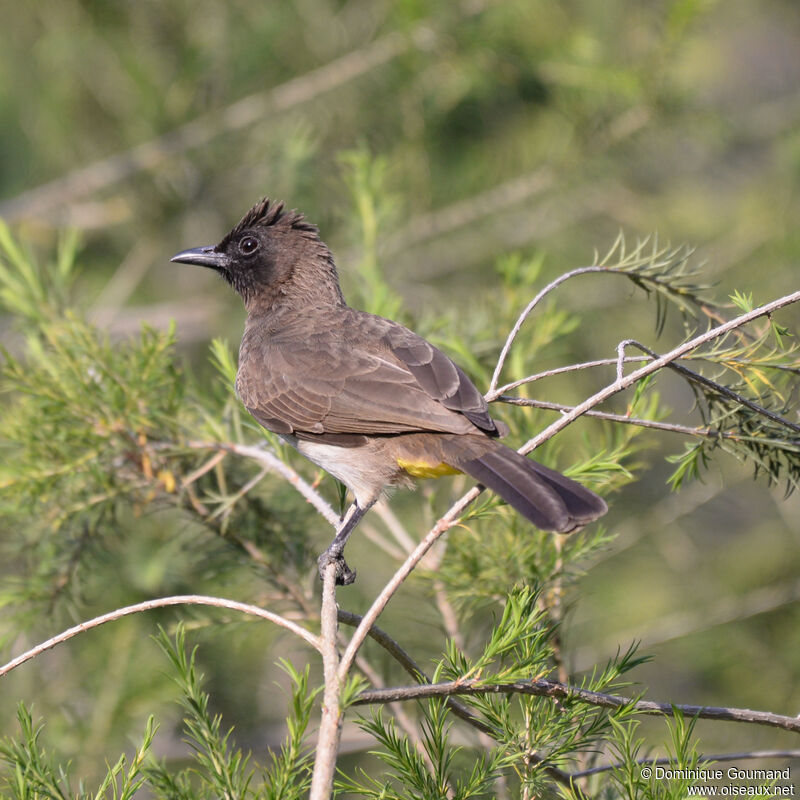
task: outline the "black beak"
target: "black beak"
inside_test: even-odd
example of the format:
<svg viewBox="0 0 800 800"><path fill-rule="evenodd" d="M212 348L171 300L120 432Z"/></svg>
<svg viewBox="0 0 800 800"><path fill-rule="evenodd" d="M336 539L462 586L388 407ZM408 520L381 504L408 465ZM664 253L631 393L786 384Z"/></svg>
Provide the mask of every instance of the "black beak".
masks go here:
<svg viewBox="0 0 800 800"><path fill-rule="evenodd" d="M197 265L207 267L218 270L223 270L227 267L228 257L223 253L217 252L213 246L203 247L188 249L177 254L170 259L171 262L177 262Z"/></svg>

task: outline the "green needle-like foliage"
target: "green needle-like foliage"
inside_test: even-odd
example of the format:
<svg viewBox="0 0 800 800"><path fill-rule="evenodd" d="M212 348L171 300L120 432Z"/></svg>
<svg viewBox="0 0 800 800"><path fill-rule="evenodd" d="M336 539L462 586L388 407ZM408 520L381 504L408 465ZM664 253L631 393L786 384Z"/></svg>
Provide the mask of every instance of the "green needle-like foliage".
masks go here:
<svg viewBox="0 0 800 800"><path fill-rule="evenodd" d="M142 740L131 756L121 755L114 764L108 766L107 773L95 791L88 790L81 780L74 789L70 782L68 766L59 765L55 759L44 750L40 742L43 727L42 723L34 724L31 712L21 703L17 715L20 731L18 738L6 738L0 745L0 762L7 764L8 770L0 779L0 787L8 791L8 796L21 800L132 800L146 782L145 764L156 730L156 726L152 717L148 720Z"/></svg>
<svg viewBox="0 0 800 800"><path fill-rule="evenodd" d="M184 724L187 741L194 753L196 765L190 770L199 775L201 783L208 792L207 797L246 798L254 772L249 756L242 753L231 741L232 728L223 734L221 716L212 714L209 710L209 694L201 689L202 676L197 672L195 661L195 650L187 654L184 629L179 626L173 642L162 628L157 641L172 664L174 674L181 692L181 703L185 712Z"/></svg>
<svg viewBox="0 0 800 800"><path fill-rule="evenodd" d="M287 736L279 751L271 753L271 761L263 771L264 795L269 800L298 800L305 795L311 780L311 769L313 762L313 751L307 739L309 726L315 700L322 688L311 689L309 685L309 670L308 665L301 674L287 661L282 661L281 666L292 681L292 701L287 722Z"/></svg>
<svg viewBox="0 0 800 800"><path fill-rule="evenodd" d="M346 489L254 422L233 392L242 304L211 272L167 263L178 249L213 243L264 193L308 214L332 249L348 303L407 324L455 359L482 391L519 383L491 400L491 414L510 426L506 444L520 448L577 405L660 354L797 288L800 151L797 68L800 4L790 1L489 0L115 3L60 0L4 4L0 78L0 321L0 664L76 624L135 603L188 594L220 595L273 611L317 636L321 629L316 557L329 542L335 517L349 502ZM606 497L610 514L569 537L539 532L487 491L474 501L397 589L341 685L342 738L336 763L337 797L517 800L679 800L706 790L702 781L647 777L641 759L689 769L722 752L797 746L786 729L700 718L647 716L634 699L741 705L794 715L799 709L797 496L781 499L800 482L797 303L715 338L601 403L529 454ZM0 676L0 799L297 800L308 797L323 715L321 655L282 628L217 608L179 606L147 610L81 633ZM363 614L416 544L472 482L456 475L395 494L369 512L347 548L358 582L335 592L342 616L336 646L344 654L357 611ZM500 367L498 356L524 307L546 287ZM164 643L166 660L150 640L158 625L173 633L178 619L186 626ZM591 703L590 691L613 694L611 708ZM779 766L763 757L740 766Z"/></svg>
<svg viewBox="0 0 800 800"><path fill-rule="evenodd" d="M115 596L104 572L128 530L163 515L169 521L154 526L169 544L153 573L166 577L178 562L193 588L200 580L234 585L264 604L318 629L309 499L343 505L346 494L245 416L231 390L237 365L228 344L218 339L211 345L212 384L202 389L175 351L175 331L143 328L139 335L116 342L90 324L72 301L77 241L66 235L54 260L41 263L0 226L0 300L17 321L0 366L6 412L0 419L0 512L10 525L2 552L17 568L0 589L0 605L9 610L0 632L7 640L40 623L45 611L83 612L92 594ZM685 797L687 781L646 781L637 762L645 752L630 675L643 662L633 646L566 685L561 631L577 578L613 539L613 532L598 524L565 539L533 530L493 498L485 497L471 507L448 536L446 557L431 570L422 562L414 577L457 622L470 620L471 642L455 636L427 647L435 665L431 682L470 688L464 696L421 699L395 716L379 704L358 722L381 766L367 758L338 776L338 795L372 798L490 798L501 787L508 798L560 795L584 800L587 788L599 796L675 800ZM639 381L616 417L636 424L592 426L578 438L571 433L537 450L536 457L560 467L607 494L634 480L660 424L691 438L670 479L675 488L697 476L721 449L792 489L800 478L800 449L793 421L798 352L786 329L769 320L754 332L737 330L700 347L670 367L694 389L701 425L677 424L663 405L654 375ZM19 734L0 745L4 791L13 798L133 798L137 792L171 800L306 797L316 754L309 741L321 694L309 665L280 662L292 685L284 738L268 753L247 754L213 707L197 667L197 647L188 651L183 627L172 640L162 631L158 639L180 692L189 762L169 763L148 757L156 727L151 718L136 750L111 761L92 792L40 744L42 728L21 705ZM657 299L656 328L664 328L667 306L677 306L688 335L723 318L687 252L640 241L631 251L620 236L608 256L595 262L605 272L622 274ZM539 277L544 259L509 256L499 266L503 287L473 322L479 329L477 345L461 334L458 321L423 320L421 327L488 385L501 341L496 328L511 329L519 312L519 298ZM396 314L398 300L378 270L379 229L392 217L391 202L379 197L385 170L358 152L346 158L361 245L364 287L379 312ZM510 381L525 379L534 360L553 355L580 325L580 318L546 302L524 347L513 346L505 365ZM534 398L533 379L514 390L519 404L502 408L514 441L526 441L551 413L524 405ZM677 765L695 765L698 756L693 727L676 712L667 748ZM341 685L341 706L347 716L380 672L363 660ZM596 759L599 751L616 756L620 764L576 787L568 774ZM630 697L606 706L586 701L595 693ZM742 313L753 307L753 298L736 293L731 300ZM370 531L393 564L403 555ZM559 687L558 698L525 688ZM215 632L212 620L197 620L197 626ZM303 481L305 497L293 491Z"/></svg>

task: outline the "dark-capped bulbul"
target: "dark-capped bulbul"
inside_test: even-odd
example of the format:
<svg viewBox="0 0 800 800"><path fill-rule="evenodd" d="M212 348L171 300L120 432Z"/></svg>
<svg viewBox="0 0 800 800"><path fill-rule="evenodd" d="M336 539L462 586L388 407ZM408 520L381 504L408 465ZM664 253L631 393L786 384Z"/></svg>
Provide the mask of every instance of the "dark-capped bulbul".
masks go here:
<svg viewBox="0 0 800 800"><path fill-rule="evenodd" d="M607 512L604 500L578 483L523 456L497 441L508 429L489 415L487 402L466 374L446 355L402 324L349 307L343 298L332 254L320 237L318 229L298 213L264 198L216 245L190 249L175 255L171 260L215 269L241 295L248 315L240 348L236 390L243 404L261 425L283 438L299 452L342 482L355 497L329 547L318 559L321 574L329 563L335 562L337 583L350 584L356 577L343 558L344 545L358 522L388 486L406 486L415 478L464 472L496 493L541 530L570 533Z"/></svg>

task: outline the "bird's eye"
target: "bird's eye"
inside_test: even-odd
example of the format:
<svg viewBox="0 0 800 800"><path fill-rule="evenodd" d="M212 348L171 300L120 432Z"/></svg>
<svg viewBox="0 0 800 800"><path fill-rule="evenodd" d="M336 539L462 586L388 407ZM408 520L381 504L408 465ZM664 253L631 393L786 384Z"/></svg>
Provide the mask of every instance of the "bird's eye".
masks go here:
<svg viewBox="0 0 800 800"><path fill-rule="evenodd" d="M253 255L259 247L259 240L253 236L246 236L239 242L239 251L246 256Z"/></svg>

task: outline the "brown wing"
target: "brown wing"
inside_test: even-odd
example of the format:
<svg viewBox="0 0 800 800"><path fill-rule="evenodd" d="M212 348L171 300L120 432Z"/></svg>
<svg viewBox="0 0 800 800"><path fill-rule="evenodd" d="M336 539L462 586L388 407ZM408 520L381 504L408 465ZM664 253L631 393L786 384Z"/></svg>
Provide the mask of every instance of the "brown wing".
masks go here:
<svg viewBox="0 0 800 800"><path fill-rule="evenodd" d="M506 432L499 429L497 423L489 415L487 402L466 374L448 357L434 346L405 327L392 323L384 338L393 353L411 373L430 397L440 402L444 407L462 414L476 426L491 435L500 435Z"/></svg>
<svg viewBox="0 0 800 800"><path fill-rule="evenodd" d="M246 408L267 428L280 433L321 435L386 434L420 431L474 433L476 426L495 436L499 431L488 415L486 402L465 374L443 353L397 323L348 309L339 320L310 336L282 335L256 345L243 343L237 389Z"/></svg>

